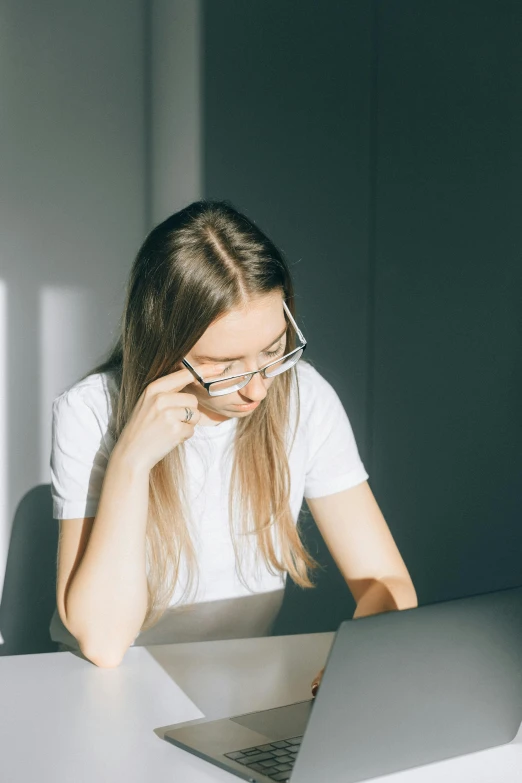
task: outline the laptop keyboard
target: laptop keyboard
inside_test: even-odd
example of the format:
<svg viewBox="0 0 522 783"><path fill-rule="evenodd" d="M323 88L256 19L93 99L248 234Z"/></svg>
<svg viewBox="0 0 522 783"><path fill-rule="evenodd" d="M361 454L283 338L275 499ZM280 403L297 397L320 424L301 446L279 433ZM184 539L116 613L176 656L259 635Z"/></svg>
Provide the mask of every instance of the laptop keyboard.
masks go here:
<svg viewBox="0 0 522 783"><path fill-rule="evenodd" d="M226 757L235 761L278 782L288 781L302 740L302 736L279 741L224 754Z"/></svg>

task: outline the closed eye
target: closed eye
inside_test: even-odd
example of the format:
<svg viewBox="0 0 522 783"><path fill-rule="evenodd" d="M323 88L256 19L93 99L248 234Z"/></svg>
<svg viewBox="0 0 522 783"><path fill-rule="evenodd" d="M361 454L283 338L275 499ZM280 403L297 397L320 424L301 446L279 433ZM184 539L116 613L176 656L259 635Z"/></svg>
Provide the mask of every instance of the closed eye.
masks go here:
<svg viewBox="0 0 522 783"><path fill-rule="evenodd" d="M262 353L270 359L275 357L279 355L284 349L284 345L281 343L275 350L271 351L265 351ZM232 369L232 365L228 365L221 373L215 375L214 377L218 378L223 377L229 374Z"/></svg>
<svg viewBox="0 0 522 783"><path fill-rule="evenodd" d="M283 345L281 343L275 350L271 351L264 351L264 354L268 357L274 357L281 353L283 349Z"/></svg>
<svg viewBox="0 0 522 783"><path fill-rule="evenodd" d="M215 376L216 377L222 377L230 373L231 369L232 369L232 365L230 365L224 369L223 372L222 372Z"/></svg>

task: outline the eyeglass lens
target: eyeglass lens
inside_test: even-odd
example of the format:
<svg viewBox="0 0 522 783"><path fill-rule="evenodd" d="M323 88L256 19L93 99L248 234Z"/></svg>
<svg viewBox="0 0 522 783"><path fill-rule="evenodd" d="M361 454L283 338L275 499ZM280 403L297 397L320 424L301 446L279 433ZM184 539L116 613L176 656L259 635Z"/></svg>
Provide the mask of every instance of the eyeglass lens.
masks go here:
<svg viewBox="0 0 522 783"><path fill-rule="evenodd" d="M251 374L225 380L212 382L209 388L209 392L210 396L219 396L233 392L247 385L251 378ZM302 355L303 350L301 349L289 357L283 357L281 361L274 364L265 371L266 378L272 378L286 371L296 364Z"/></svg>

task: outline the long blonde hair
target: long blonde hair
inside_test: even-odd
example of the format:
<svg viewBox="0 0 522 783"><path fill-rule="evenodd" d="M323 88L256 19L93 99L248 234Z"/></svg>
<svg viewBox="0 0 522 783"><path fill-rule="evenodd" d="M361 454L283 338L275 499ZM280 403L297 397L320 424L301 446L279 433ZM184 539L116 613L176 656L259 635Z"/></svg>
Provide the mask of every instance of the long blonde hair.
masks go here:
<svg viewBox="0 0 522 783"><path fill-rule="evenodd" d="M114 420L115 435L118 439L145 387L158 378L179 368L181 361L215 319L251 299L279 289L293 315L293 288L289 270L282 254L254 223L225 202L198 201L177 212L152 230L138 252L130 274L118 341L104 362L88 373L114 372L119 391ZM241 576L241 549L239 539L256 540L258 554L272 573L288 573L299 587L312 587L309 572L317 565L303 545L289 506L290 478L288 456L291 398L294 393L296 416L299 412L297 375L294 369L275 377L266 397L251 415L238 421L235 437L229 499L231 533ZM146 537L148 568L148 609L142 630L155 624L170 604L184 558L189 577L183 598L192 595L197 578L197 563L185 504L184 448L182 444L165 456L150 472L149 508ZM287 350L294 347L293 333L288 336Z"/></svg>

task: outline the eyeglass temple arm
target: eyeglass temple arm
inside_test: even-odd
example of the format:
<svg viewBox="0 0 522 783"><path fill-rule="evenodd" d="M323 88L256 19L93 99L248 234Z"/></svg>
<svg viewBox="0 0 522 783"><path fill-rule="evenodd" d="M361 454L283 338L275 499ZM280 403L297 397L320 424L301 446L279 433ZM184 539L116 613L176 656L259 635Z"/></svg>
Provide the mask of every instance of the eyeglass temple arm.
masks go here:
<svg viewBox="0 0 522 783"><path fill-rule="evenodd" d="M205 382L197 372L188 361L184 358L182 358L182 364L188 369L189 369L196 378L200 383L205 384Z"/></svg>
<svg viewBox="0 0 522 783"><path fill-rule="evenodd" d="M285 302L283 300L283 307L287 315L299 338L305 346L307 342L299 328Z"/></svg>

